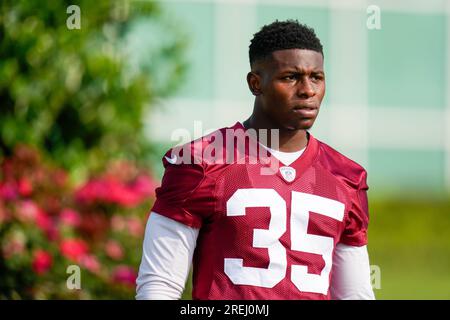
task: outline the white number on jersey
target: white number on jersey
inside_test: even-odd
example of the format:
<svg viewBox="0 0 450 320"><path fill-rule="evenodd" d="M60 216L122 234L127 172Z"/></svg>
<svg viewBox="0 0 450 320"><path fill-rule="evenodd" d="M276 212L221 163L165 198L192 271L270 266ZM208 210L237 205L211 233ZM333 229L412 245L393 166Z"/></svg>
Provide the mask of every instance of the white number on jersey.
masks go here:
<svg viewBox="0 0 450 320"><path fill-rule="evenodd" d="M286 250L278 239L286 232L287 216L286 202L274 189L238 189L227 202L227 216L245 216L245 209L251 207L269 207L271 216L268 229L254 229L253 238L253 248L267 248L269 255L269 268L243 267L243 259L225 258L224 271L233 283L243 285L249 285L272 288L286 277L287 259ZM346 205L338 201L310 194L293 191L291 207L291 230L295 230L295 233L291 233L291 250L317 254L321 255L325 262L325 266L320 275L308 273L308 268L304 265L292 265L290 279L300 291L326 294L329 286L329 278L332 262L333 239L325 236L312 235L307 233L310 211L327 216L342 222Z"/></svg>

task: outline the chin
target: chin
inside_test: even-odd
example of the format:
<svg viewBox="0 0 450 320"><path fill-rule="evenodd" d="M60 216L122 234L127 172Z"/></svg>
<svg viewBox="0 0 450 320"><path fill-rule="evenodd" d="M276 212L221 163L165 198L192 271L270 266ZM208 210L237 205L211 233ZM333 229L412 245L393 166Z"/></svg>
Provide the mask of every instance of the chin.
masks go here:
<svg viewBox="0 0 450 320"><path fill-rule="evenodd" d="M290 130L294 131L299 130L308 130L313 127L314 121L312 120L307 120L299 122L298 122L294 124L286 126L287 129Z"/></svg>

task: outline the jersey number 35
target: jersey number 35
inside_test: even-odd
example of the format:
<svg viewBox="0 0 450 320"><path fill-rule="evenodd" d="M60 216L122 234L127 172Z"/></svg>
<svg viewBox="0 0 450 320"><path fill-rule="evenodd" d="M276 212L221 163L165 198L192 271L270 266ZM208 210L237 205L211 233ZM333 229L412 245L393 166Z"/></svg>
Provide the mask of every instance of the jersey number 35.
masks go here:
<svg viewBox="0 0 450 320"><path fill-rule="evenodd" d="M253 236L253 248L267 248L270 261L268 268L248 267L243 267L243 259L233 258L225 258L224 265L224 272L234 284L258 286L268 288L272 288L286 277L287 265L286 249L279 241L280 237L286 232L287 220L287 211L286 202L274 189L238 189L227 202L227 216L244 216L248 207L270 207L270 221L268 229L254 229ZM320 274L310 274L306 265L292 265L291 269L290 280L300 291L327 294L329 283L329 276L332 265L332 254L334 245L333 238L329 237L309 234L307 233L310 210L342 222L346 205L338 201L310 194L292 191L292 197L290 221L290 229L295 231L290 234L291 240L291 250L321 255L326 264Z"/></svg>

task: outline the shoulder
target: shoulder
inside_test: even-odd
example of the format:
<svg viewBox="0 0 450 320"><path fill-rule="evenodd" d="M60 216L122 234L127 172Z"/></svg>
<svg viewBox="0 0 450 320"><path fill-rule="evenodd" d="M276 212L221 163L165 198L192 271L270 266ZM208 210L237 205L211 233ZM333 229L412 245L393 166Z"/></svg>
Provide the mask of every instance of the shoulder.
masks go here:
<svg viewBox="0 0 450 320"><path fill-rule="evenodd" d="M176 146L168 150L164 155L162 160L165 168L172 165L183 167L182 165L190 165L202 167L204 171L210 164L225 164L227 157L226 150L234 151L235 144L230 142L242 135L242 136L246 135L241 125L239 122L234 125L229 127L224 127L216 130L195 140L190 141L181 145Z"/></svg>
<svg viewBox="0 0 450 320"><path fill-rule="evenodd" d="M321 165L323 167L333 175L350 187L355 189L362 188L367 188L366 182L367 176L367 171L359 164L353 160L347 157L327 144L316 139L318 143L318 151L317 160Z"/></svg>

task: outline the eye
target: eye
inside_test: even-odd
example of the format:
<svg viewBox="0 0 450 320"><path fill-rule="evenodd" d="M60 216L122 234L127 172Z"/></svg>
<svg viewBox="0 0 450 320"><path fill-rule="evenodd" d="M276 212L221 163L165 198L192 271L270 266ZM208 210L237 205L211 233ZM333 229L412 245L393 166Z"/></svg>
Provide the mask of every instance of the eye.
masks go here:
<svg viewBox="0 0 450 320"><path fill-rule="evenodd" d="M323 76L320 74L312 74L311 77L314 81L318 81L323 80Z"/></svg>
<svg viewBox="0 0 450 320"><path fill-rule="evenodd" d="M285 76L281 79L285 80L292 81L296 79L296 75L292 74L290 75Z"/></svg>

